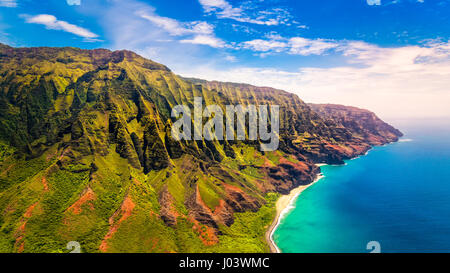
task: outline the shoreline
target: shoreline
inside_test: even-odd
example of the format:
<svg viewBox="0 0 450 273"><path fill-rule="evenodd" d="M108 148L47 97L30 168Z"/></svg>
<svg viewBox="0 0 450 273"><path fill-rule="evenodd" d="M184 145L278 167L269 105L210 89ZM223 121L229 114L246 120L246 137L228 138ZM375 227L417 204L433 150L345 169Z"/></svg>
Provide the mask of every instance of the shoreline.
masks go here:
<svg viewBox="0 0 450 273"><path fill-rule="evenodd" d="M303 191L316 183L325 177L321 171L317 176L315 180L311 183L307 185L303 185L293 189L291 191L288 195L282 195L276 202L276 215L270 226L266 232L265 235L266 242L268 243L271 253L282 253L278 247L275 243L273 239L273 235L280 222L284 215L294 208L293 204ZM350 159L350 161L362 157L366 156L376 146L374 146L369 149L363 154L354 157ZM400 137L398 141L389 142L383 145L379 146L380 147L389 145L393 143L399 142L407 142L414 141L413 139L406 139L403 141ZM320 167L330 165L325 163L317 163L316 166ZM344 165L348 165L346 161Z"/></svg>
<svg viewBox="0 0 450 273"><path fill-rule="evenodd" d="M302 185L296 188L292 189L288 195L282 195L276 202L276 215L270 226L266 232L265 237L266 240L269 245L270 251L272 253L282 253L278 247L273 240L273 234L280 223L280 221L285 214L290 211L293 207L292 205L293 203L301 193L309 187L316 183L324 177L320 172L315 180L311 183L307 185ZM319 164L322 166L327 164Z"/></svg>
<svg viewBox="0 0 450 273"><path fill-rule="evenodd" d="M302 192L325 177L321 172L317 176L315 180L311 183L307 185L303 185L293 189L291 191L288 195L283 195L277 200L276 205L276 215L270 226L266 232L265 235L266 242L268 243L271 253L282 253L278 247L273 240L273 234L278 226L283 216L293 208L294 208L292 204ZM372 147L364 153L349 160L353 160L367 155L374 147ZM320 167L330 165L325 163L317 163L316 166L320 168ZM390 143L386 143L385 145L392 144ZM344 166L348 164L345 162Z"/></svg>

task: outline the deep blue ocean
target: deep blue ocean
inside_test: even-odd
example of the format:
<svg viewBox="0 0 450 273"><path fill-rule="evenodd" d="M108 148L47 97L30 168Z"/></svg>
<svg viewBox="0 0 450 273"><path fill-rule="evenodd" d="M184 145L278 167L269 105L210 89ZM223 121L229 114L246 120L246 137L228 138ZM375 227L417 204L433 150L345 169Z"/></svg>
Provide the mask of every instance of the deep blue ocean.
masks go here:
<svg viewBox="0 0 450 273"><path fill-rule="evenodd" d="M314 252L312 253L345 252L357 253L371 252L366 248L369 241L378 241L382 252L450 252L450 121L438 120L411 121L400 120L390 122L406 135L399 142L372 149L367 155L347 162L346 166L321 166L324 178L304 191L294 203L294 207L281 221L273 236L275 242L282 252L291 253Z"/></svg>

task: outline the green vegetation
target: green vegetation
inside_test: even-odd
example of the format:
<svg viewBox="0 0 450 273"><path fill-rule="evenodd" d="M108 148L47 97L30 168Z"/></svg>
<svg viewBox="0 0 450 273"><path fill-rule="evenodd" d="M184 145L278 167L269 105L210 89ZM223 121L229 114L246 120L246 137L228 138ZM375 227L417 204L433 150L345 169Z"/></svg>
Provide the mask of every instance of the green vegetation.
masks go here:
<svg viewBox="0 0 450 273"><path fill-rule="evenodd" d="M67 252L66 245L68 241L79 241L84 252L269 252L263 235L274 217L277 192L285 192L302 183L312 182L317 170L314 163L318 161L337 163L370 147L365 141L365 137L378 140L390 129L379 122L375 138L366 131L362 134L350 131L340 123L321 117L296 96L280 90L240 84L213 82L181 78L162 65L143 58L130 51L86 50L71 48L11 48L0 44L0 252ZM259 152L260 141L175 141L171 136L171 108L179 104L192 106L195 96L201 96L206 104L217 104L221 107L231 104L280 104L280 149L275 152ZM245 124L247 120L236 120Z"/></svg>
<svg viewBox="0 0 450 273"><path fill-rule="evenodd" d="M266 196L267 203L256 212L236 213L235 223L230 228L226 229L223 236L220 236L221 242L212 252L223 252L228 253L236 252L251 253L270 252L266 241L265 243L265 233L275 217L275 203L280 194L270 193Z"/></svg>

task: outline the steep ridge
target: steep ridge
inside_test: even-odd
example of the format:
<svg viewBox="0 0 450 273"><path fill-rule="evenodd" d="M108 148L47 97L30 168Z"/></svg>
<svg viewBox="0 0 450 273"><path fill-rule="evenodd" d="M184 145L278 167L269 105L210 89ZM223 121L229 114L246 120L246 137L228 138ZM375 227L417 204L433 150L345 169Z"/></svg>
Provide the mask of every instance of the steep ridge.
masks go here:
<svg viewBox="0 0 450 273"><path fill-rule="evenodd" d="M85 252L256 252L269 251L262 237L274 214L274 203L279 193L285 194L299 185L311 183L319 171L315 164L319 162L335 163L363 153L376 143L354 134L354 127L348 128L348 121L359 117L348 114L346 122L322 117L296 96L285 91L241 84L213 82L182 78L174 74L165 66L146 59L130 51L84 50L73 48L15 48L0 44L0 252L65 252L65 243L78 240ZM179 103L193 108L194 97L202 97L205 105L263 104L280 105L280 149L273 152L259 152L259 141L175 141L171 136L171 109ZM362 122L358 125L377 137L385 133L385 126L373 132ZM33 213L27 213L32 205Z"/></svg>
<svg viewBox="0 0 450 273"><path fill-rule="evenodd" d="M223 94L235 104L275 104L281 107L281 117L280 133L283 141L279 148L285 152L304 155L315 162L334 164L342 164L344 160L363 154L374 145L381 145L398 140L402 133L381 120L369 111L352 107L337 105L330 105L306 104L294 94L268 87L257 87L246 84L228 83L187 78L186 80L203 85L212 90Z"/></svg>
<svg viewBox="0 0 450 273"><path fill-rule="evenodd" d="M319 114L324 120L331 120L345 127L351 132L353 136L359 138L372 145L383 145L390 142L398 141L399 137L404 136L401 132L377 117L373 112L355 107L331 104L308 104L312 110Z"/></svg>

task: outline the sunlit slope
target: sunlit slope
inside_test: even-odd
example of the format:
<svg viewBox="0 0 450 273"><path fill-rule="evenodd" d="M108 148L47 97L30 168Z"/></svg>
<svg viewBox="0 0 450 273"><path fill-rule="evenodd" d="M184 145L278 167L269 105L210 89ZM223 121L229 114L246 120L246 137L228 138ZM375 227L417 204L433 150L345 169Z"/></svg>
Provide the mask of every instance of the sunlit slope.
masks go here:
<svg viewBox="0 0 450 273"><path fill-rule="evenodd" d="M371 146L363 139L355 137L340 123L322 118L294 95L279 90L234 84L185 80L174 74L166 67L128 51L84 50L73 48L16 48L0 45L0 252L63 252L68 241L79 241L84 252L259 252L268 251L263 235L274 214L273 204L278 194L312 181L318 171L315 162L339 163L344 159L364 152ZM281 106L280 150L273 152L259 152L259 141L175 141L171 136L171 110L174 105L183 104L193 108L194 97L202 97L204 104L216 104L223 108L229 104L276 104Z"/></svg>

